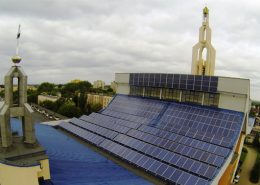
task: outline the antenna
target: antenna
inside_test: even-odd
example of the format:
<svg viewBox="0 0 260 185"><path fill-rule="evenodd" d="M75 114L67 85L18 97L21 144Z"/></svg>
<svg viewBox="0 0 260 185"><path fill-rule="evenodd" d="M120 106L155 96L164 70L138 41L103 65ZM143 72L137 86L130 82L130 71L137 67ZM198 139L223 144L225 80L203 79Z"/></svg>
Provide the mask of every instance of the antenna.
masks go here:
<svg viewBox="0 0 260 185"><path fill-rule="evenodd" d="M20 63L20 62L22 58L18 55L19 53L19 42L21 34L21 26L20 23L18 27L17 38L16 36L17 41L16 50L16 55L11 58L13 63L15 64L16 67L16 64Z"/></svg>
<svg viewBox="0 0 260 185"><path fill-rule="evenodd" d="M16 53L17 57L18 56L19 50L19 41L21 33L21 26L19 23L18 29L17 36L16 40L17 39Z"/></svg>

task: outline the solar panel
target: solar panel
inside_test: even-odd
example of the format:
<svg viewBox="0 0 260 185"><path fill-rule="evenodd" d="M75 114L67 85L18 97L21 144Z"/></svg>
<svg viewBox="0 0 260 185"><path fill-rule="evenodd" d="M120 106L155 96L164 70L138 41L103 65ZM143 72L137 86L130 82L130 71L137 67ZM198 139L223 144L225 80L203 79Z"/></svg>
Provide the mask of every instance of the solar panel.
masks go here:
<svg viewBox="0 0 260 185"><path fill-rule="evenodd" d="M104 142L105 138L94 134L78 127L66 122L62 122L64 123L60 123L59 126L60 127L78 136L87 141L93 143L91 144L99 145L103 140Z"/></svg>
<svg viewBox="0 0 260 185"><path fill-rule="evenodd" d="M93 113L88 116L83 116L79 119L74 118L68 123L61 123L61 127L91 143L132 164L171 183L190 185L197 184L207 184L214 179L230 153L237 139L241 128L243 117L243 113L213 108L147 99L117 95L107 108L99 113ZM190 77L178 75L175 79L190 81L196 80L196 76ZM153 75L154 79L158 78L158 75ZM154 84L159 82L155 79Z"/></svg>
<svg viewBox="0 0 260 185"><path fill-rule="evenodd" d="M208 92L213 92L213 93L217 92L218 78L219 77L213 76L215 77L207 76L192 75L180 74L164 74L142 73L131 73L130 75L129 82L130 86L137 86L154 87L171 88L175 89L192 90Z"/></svg>

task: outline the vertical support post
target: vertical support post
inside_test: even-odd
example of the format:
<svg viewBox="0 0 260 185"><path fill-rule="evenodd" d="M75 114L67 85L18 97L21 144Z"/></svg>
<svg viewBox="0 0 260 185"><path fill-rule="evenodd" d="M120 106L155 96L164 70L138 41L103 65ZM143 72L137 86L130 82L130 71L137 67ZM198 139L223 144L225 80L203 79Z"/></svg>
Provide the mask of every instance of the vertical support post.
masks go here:
<svg viewBox="0 0 260 185"><path fill-rule="evenodd" d="M2 109L0 115L0 120L1 132L2 146L5 147L10 147L12 144L12 135L10 121L10 111L8 106L6 104Z"/></svg>
<svg viewBox="0 0 260 185"><path fill-rule="evenodd" d="M25 138L24 142L30 144L34 144L36 141L34 126L33 118L32 117L33 111L30 106L29 104L25 103L24 106L24 110L25 114L24 112L25 129Z"/></svg>
<svg viewBox="0 0 260 185"><path fill-rule="evenodd" d="M13 104L13 78L10 76L5 76L5 102L7 105L11 107Z"/></svg>

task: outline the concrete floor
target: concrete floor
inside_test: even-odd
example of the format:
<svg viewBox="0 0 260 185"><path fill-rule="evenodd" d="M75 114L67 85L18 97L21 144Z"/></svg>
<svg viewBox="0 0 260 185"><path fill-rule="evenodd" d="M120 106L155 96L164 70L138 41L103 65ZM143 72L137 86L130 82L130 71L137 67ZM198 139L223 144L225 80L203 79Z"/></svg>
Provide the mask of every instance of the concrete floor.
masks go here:
<svg viewBox="0 0 260 185"><path fill-rule="evenodd" d="M256 184L255 183L251 183L249 180L250 176L250 172L252 169L255 163L256 158L257 154L257 151L253 148L245 146L243 147L247 148L248 152L248 153L244 162L241 169L243 170L238 174L240 175L240 179L238 183L236 184L239 185L260 185L260 182Z"/></svg>

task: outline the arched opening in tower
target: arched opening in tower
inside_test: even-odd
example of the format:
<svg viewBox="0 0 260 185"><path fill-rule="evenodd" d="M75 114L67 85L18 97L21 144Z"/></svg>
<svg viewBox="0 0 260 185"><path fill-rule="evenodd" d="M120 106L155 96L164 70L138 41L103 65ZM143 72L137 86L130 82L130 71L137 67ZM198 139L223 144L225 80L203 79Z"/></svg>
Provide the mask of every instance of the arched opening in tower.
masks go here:
<svg viewBox="0 0 260 185"><path fill-rule="evenodd" d="M203 61L203 62L207 61L207 48L202 48L201 58Z"/></svg>
<svg viewBox="0 0 260 185"><path fill-rule="evenodd" d="M13 95L13 103L12 107L18 107L19 105L19 82L18 77L13 77L13 83L12 81L13 85L12 87L13 89L12 88Z"/></svg>
<svg viewBox="0 0 260 185"><path fill-rule="evenodd" d="M203 36L203 41L206 41L207 39L207 34L206 27L204 27Z"/></svg>

